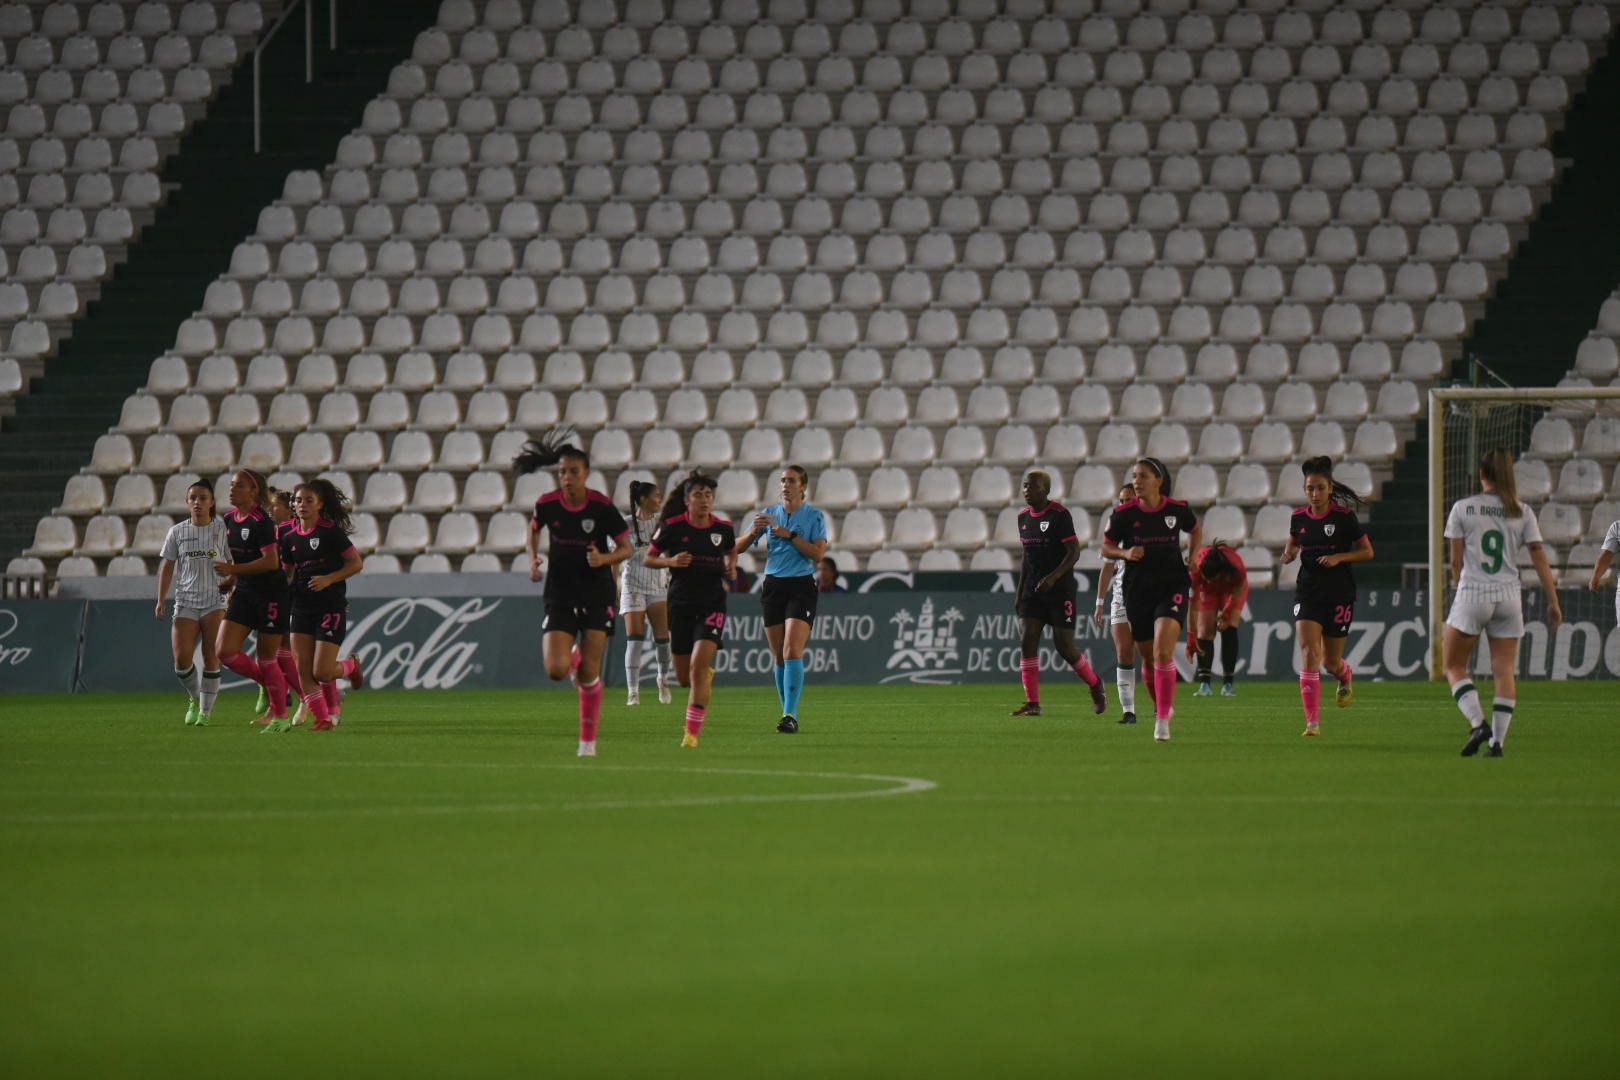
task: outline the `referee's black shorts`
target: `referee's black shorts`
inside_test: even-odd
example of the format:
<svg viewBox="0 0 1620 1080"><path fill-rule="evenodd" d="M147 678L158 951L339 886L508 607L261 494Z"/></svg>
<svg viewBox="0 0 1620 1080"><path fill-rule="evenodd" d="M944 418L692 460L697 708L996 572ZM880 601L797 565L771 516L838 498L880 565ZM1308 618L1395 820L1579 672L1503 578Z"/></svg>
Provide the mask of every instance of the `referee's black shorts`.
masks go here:
<svg viewBox="0 0 1620 1080"><path fill-rule="evenodd" d="M761 592L763 612L763 624L767 627L783 625L789 618L813 624L816 615L819 593L815 577L811 575L786 578L766 575Z"/></svg>

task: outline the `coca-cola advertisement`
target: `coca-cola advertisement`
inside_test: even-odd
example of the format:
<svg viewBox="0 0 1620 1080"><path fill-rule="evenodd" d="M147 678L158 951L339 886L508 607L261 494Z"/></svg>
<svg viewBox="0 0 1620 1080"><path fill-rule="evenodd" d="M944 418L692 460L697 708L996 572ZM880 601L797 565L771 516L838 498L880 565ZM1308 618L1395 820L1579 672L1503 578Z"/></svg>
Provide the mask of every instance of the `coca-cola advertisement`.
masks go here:
<svg viewBox="0 0 1620 1080"><path fill-rule="evenodd" d="M805 665L823 682L853 685L891 683L939 684L1004 681L1017 675L1020 630L1010 593L901 589L823 595ZM445 690L459 688L568 688L546 679L539 656L543 603L538 595L354 598L343 653L360 657L370 687L382 690ZM112 601L24 601L0 608L0 690L162 691L174 688L167 628L144 602ZM1564 625L1552 630L1535 610L1528 610L1519 668L1525 678L1620 678L1620 636L1611 609L1568 595ZM1359 597L1346 654L1357 671L1373 678L1426 679L1429 654L1425 597L1421 592L1368 590ZM1251 592L1240 630L1240 672L1251 678L1292 679L1298 667L1291 594L1276 589ZM714 665L722 678L770 681L772 664L757 596L732 596L723 649ZM1113 645L1109 630L1085 619L1077 629L1077 640L1097 664L1112 664ZM610 686L622 683L625 640L620 628L603 669ZM1064 667L1049 645L1042 652L1043 666L1054 672ZM227 675L225 689L244 685Z"/></svg>

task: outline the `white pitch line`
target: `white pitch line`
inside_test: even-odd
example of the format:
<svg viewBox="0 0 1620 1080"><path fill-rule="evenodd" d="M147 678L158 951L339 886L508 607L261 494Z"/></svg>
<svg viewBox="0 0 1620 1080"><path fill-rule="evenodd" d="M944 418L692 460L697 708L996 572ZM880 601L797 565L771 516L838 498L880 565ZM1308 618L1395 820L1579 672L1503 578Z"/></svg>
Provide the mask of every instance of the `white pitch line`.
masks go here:
<svg viewBox="0 0 1620 1080"><path fill-rule="evenodd" d="M935 789L935 782L921 778L875 774L744 769L666 768L656 766L538 763L344 762L304 762L272 760L247 762L164 762L155 764L174 765L267 764L345 766L393 768L557 769L743 776L882 783L888 787L845 792L770 793L637 799L633 798L575 801L526 801L442 804L383 804L371 806L302 807L198 812L169 811L137 813L27 814L0 816L0 825L36 825L240 821L270 821L294 818L348 818L444 817L467 814L517 814L559 811L635 809L666 809L709 806L842 801L910 795Z"/></svg>
<svg viewBox="0 0 1620 1080"><path fill-rule="evenodd" d="M1029 804L1097 804L1123 803L1155 805L1202 804L1232 805L1405 806L1522 809L1544 808L1593 809L1620 809L1620 799L1585 799L1533 798L1521 800L1482 797L1329 795L1201 794L1180 795L1141 793L1079 794L1065 793L1048 795L975 795L941 796L937 802Z"/></svg>

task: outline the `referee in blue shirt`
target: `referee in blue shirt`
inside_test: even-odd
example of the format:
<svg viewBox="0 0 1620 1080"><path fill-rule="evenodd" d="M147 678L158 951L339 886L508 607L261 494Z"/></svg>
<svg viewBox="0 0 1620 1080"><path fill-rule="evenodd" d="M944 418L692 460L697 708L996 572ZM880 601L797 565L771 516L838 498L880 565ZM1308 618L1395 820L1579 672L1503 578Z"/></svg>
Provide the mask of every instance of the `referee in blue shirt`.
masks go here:
<svg viewBox="0 0 1620 1080"><path fill-rule="evenodd" d="M797 711L805 680L803 656L815 618L819 593L815 576L816 565L827 549L827 530L823 513L806 502L809 473L799 465L788 465L780 475L781 501L755 515L750 531L738 539L737 552L751 548L761 535L768 533L766 566L762 594L765 632L773 655L775 681L783 714L776 730L790 735L798 732Z"/></svg>

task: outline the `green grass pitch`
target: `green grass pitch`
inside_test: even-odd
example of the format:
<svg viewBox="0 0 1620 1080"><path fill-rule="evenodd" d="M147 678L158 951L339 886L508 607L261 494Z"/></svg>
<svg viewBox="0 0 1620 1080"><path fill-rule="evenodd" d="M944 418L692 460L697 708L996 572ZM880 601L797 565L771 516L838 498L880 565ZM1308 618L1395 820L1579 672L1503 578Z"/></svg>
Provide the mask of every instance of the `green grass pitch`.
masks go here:
<svg viewBox="0 0 1620 1080"><path fill-rule="evenodd" d="M807 688L802 735L777 736L770 687L720 684L700 750L680 750L681 704L628 709L610 688L597 760L579 762L569 693L379 692L351 695L338 733L264 736L247 725L248 694L226 695L209 730L182 727L183 697L6 697L0 708L0 1067L9 1079L42 1076L1052 1076L1620 1076L1620 697L1614 683L1526 683L1505 759L1459 759L1465 728L1442 685L1361 683L1351 710L1324 709L1324 737L1304 740L1294 684L1241 685L1238 699L1196 699L1182 686L1173 743L1089 714L1078 683L1047 676L1045 719L1010 719L1018 686Z"/></svg>

